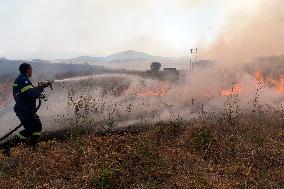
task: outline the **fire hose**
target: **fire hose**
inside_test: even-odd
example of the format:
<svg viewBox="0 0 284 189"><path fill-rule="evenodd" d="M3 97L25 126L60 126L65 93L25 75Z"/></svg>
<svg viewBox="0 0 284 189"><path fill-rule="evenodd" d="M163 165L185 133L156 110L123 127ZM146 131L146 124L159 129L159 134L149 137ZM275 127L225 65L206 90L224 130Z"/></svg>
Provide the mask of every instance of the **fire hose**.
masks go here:
<svg viewBox="0 0 284 189"><path fill-rule="evenodd" d="M0 137L0 142L1 142L11 135L12 134L22 126L23 126L24 123L22 123L19 125L4 136L1 138ZM42 103L42 98L39 98L39 103L36 109L36 110L35 114L37 112L40 107Z"/></svg>
<svg viewBox="0 0 284 189"><path fill-rule="evenodd" d="M7 138L22 126L25 124L23 123L22 123L19 125L4 136L1 138L0 139L0 143ZM35 114L38 111L41 106L42 102L42 100L47 101L46 96L44 94L40 94L42 95L38 98L38 102L39 102L37 107L36 108ZM40 81L39 86L50 87L51 89L52 90L53 90L52 85L52 81L43 81L45 82L41 82Z"/></svg>

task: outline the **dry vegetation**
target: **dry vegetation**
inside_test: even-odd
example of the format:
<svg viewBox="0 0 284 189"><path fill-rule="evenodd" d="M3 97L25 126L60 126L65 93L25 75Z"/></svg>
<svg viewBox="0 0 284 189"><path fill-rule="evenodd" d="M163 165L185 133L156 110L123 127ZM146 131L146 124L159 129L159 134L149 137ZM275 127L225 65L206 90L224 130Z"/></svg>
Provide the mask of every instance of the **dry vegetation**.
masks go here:
<svg viewBox="0 0 284 189"><path fill-rule="evenodd" d="M49 135L43 137L36 151L32 150L23 145L13 149L11 158L0 155L0 188L138 188L245 188L284 188L283 143L284 110L282 106L276 107L270 107L259 104L259 91L256 91L255 99L250 102L251 109L241 110L238 103L238 95L228 96L223 107L210 110L210 112L200 111L200 117L186 121L179 117L167 122L160 121L154 124L143 125L143 122L124 130L112 130L112 124L104 131L97 132L91 131L81 132L91 106L90 101L83 96L77 100L70 92L70 106L74 108L74 120L69 124L74 127L66 134L58 132L56 137ZM101 83L114 97L120 95L121 88L107 88L106 81Z"/></svg>
<svg viewBox="0 0 284 189"><path fill-rule="evenodd" d="M205 114L199 119L184 123L181 118L166 123L162 122L149 126L145 129L134 129L124 132L115 132L107 135L107 132L98 134L90 132L84 134L74 131L64 139L55 139L43 140L36 151L32 151L23 145L14 149L11 158L0 156L0 182L1 188L283 188L283 116L284 112L275 108L272 112L260 111L245 115L229 116L225 113L221 116Z"/></svg>

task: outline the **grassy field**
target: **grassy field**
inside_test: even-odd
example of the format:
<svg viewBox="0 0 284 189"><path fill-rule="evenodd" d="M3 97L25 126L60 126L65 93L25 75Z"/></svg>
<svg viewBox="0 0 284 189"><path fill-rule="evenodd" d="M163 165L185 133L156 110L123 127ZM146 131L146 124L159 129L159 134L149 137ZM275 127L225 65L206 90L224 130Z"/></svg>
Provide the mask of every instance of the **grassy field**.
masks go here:
<svg viewBox="0 0 284 189"><path fill-rule="evenodd" d="M283 111L274 110L273 112L254 112L250 114L241 114L232 118L224 113L222 116L206 115L186 123L181 119L177 119L167 122L162 122L151 125L137 127L137 129L125 130L125 132L108 132L98 133L88 132L82 133L75 129L66 138L43 139L35 152L23 145L13 149L11 158L0 155L0 188L140 188L283 188L284 184L283 147Z"/></svg>

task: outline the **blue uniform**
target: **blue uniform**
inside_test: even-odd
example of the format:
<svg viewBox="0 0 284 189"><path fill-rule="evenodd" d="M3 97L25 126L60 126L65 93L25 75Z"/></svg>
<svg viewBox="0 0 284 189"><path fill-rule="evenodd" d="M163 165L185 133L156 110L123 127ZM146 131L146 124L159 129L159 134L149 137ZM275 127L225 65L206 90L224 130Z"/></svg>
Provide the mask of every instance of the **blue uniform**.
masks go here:
<svg viewBox="0 0 284 189"><path fill-rule="evenodd" d="M18 118L19 118L25 129L18 134L16 135L19 137L23 139L25 139L33 135L40 135L40 133L42 129L42 125L40 120L37 114L36 113L36 99L40 97L41 93L43 92L43 88L38 87L34 87L33 85L27 76L23 74L20 74L16 79L14 82L13 89L13 95L16 103L14 109L15 112Z"/></svg>

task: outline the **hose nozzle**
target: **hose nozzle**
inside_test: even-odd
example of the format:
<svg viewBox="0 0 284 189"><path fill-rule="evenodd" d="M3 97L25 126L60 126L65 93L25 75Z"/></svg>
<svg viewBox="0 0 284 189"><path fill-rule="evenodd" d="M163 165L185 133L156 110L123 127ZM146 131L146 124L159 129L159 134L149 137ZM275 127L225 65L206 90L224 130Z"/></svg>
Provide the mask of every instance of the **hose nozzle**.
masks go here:
<svg viewBox="0 0 284 189"><path fill-rule="evenodd" d="M40 82L39 81L38 86L41 87L45 88L50 87L51 90L53 90L53 86L52 85L54 81L47 80L45 81Z"/></svg>

